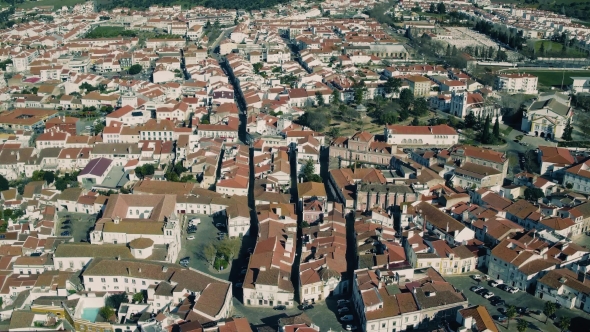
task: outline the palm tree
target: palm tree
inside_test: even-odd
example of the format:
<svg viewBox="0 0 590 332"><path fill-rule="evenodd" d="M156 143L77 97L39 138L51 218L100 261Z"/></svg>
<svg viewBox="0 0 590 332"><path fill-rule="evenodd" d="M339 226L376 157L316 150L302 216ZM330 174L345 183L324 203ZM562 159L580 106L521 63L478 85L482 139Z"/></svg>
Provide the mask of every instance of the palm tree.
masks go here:
<svg viewBox="0 0 590 332"><path fill-rule="evenodd" d="M561 317L559 322L558 325L560 329L562 332L567 330L570 326L571 318L569 317L563 316L565 317Z"/></svg>
<svg viewBox="0 0 590 332"><path fill-rule="evenodd" d="M555 303L551 302L546 302L544 307L543 312L546 316L546 319L545 324L546 324L549 317L555 313L557 308L556 307Z"/></svg>
<svg viewBox="0 0 590 332"><path fill-rule="evenodd" d="M508 321L507 328L509 329L510 320L511 320L516 317L517 314L516 307L512 305L507 308L506 315L508 319Z"/></svg>
<svg viewBox="0 0 590 332"><path fill-rule="evenodd" d="M528 322L522 319L519 319L517 323L517 328L518 332L525 332L528 327Z"/></svg>

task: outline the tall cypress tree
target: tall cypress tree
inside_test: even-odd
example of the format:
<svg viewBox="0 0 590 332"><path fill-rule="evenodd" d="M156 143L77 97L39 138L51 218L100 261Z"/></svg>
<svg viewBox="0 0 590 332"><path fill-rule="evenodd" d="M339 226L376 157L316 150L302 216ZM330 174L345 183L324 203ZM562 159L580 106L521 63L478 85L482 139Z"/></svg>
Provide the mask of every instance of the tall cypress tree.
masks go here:
<svg viewBox="0 0 590 332"><path fill-rule="evenodd" d="M488 115L485 120L481 134L481 142L485 144L488 144L490 141L490 118Z"/></svg>
<svg viewBox="0 0 590 332"><path fill-rule="evenodd" d="M493 135L492 139L495 140L500 138L500 128L498 118L497 116L496 118L493 129Z"/></svg>

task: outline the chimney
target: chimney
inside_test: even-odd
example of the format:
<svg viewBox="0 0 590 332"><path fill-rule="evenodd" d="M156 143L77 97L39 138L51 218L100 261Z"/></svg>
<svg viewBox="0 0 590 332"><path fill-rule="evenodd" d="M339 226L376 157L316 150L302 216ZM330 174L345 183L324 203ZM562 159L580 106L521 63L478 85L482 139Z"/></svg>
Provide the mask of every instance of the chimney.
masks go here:
<svg viewBox="0 0 590 332"><path fill-rule="evenodd" d="M472 328L473 324L473 317L469 316L464 318L463 326L467 328L468 329Z"/></svg>
<svg viewBox="0 0 590 332"><path fill-rule="evenodd" d="M450 232L449 231L449 225L447 221L446 229L446 233Z"/></svg>
<svg viewBox="0 0 590 332"><path fill-rule="evenodd" d="M266 267L264 266L260 266L259 271L262 272L266 271Z"/></svg>

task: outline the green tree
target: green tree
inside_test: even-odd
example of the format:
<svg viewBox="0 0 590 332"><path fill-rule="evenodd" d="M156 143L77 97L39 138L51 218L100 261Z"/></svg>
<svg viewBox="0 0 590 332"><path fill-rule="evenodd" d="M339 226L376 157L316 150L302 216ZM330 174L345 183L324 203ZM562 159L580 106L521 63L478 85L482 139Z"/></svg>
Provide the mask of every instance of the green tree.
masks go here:
<svg viewBox="0 0 590 332"><path fill-rule="evenodd" d="M361 82L357 84L353 87L354 93L354 98L355 102L359 104L363 102L365 98L365 96L368 90L366 86L365 85L364 81L359 81Z"/></svg>
<svg viewBox="0 0 590 332"><path fill-rule="evenodd" d="M436 7L434 3L431 3L429 8L429 12L432 13L434 13L436 11Z"/></svg>
<svg viewBox="0 0 590 332"><path fill-rule="evenodd" d="M417 116L423 116L427 114L429 109L429 107L428 103L425 98L418 98L414 100L413 105L413 114Z"/></svg>
<svg viewBox="0 0 590 332"><path fill-rule="evenodd" d="M315 175L315 164L314 160L310 159L308 159L302 168L302 172L303 180L306 181L317 182L321 182L322 182L320 177L318 181L318 177L316 173Z"/></svg>
<svg viewBox="0 0 590 332"><path fill-rule="evenodd" d="M444 3L440 2L437 6L437 9L438 13L443 14L447 13L446 12L446 7Z"/></svg>
<svg viewBox="0 0 590 332"><path fill-rule="evenodd" d="M108 297L105 301L105 305L112 308L119 308L122 303L128 303L128 299L127 295L124 291L123 293L115 294L114 294Z"/></svg>
<svg viewBox="0 0 590 332"><path fill-rule="evenodd" d="M324 98L321 92L320 91L316 91L315 93L315 97L317 105L320 107L324 106L325 104Z"/></svg>
<svg viewBox="0 0 590 332"><path fill-rule="evenodd" d="M217 249L217 251L221 253L227 258L228 262L232 262L233 258L237 256L240 250L242 241L238 238L226 238L220 242L219 243Z"/></svg>
<svg viewBox="0 0 590 332"><path fill-rule="evenodd" d="M130 66L128 70L128 72L130 75L134 75L138 74L142 72L143 68L140 64L135 64L131 66Z"/></svg>
<svg viewBox="0 0 590 332"><path fill-rule="evenodd" d="M8 190L10 188L8 180L4 177L5 176L0 175L0 191Z"/></svg>
<svg viewBox="0 0 590 332"><path fill-rule="evenodd" d="M94 126L93 131L93 132L95 135L99 135L103 131L105 126L104 125L103 123L98 123Z"/></svg>
<svg viewBox="0 0 590 332"><path fill-rule="evenodd" d="M414 101L414 97L412 91L409 89L403 89L400 93L399 99L399 103L402 109L404 109L408 110L413 103Z"/></svg>
<svg viewBox="0 0 590 332"><path fill-rule="evenodd" d="M155 168L153 164L146 164L142 166L143 174L146 175L153 175L155 172Z"/></svg>
<svg viewBox="0 0 590 332"><path fill-rule="evenodd" d="M137 166L135 169L135 174L139 179L143 179L144 178L143 169L141 166Z"/></svg>
<svg viewBox="0 0 590 332"><path fill-rule="evenodd" d="M136 303L143 303L144 299L144 296L142 292L138 292L133 295L132 300Z"/></svg>
<svg viewBox="0 0 590 332"><path fill-rule="evenodd" d="M545 197L544 193L543 193L542 189L538 188L531 188L529 187L525 189L524 196L526 200L533 201L538 201L538 199Z"/></svg>
<svg viewBox="0 0 590 332"><path fill-rule="evenodd" d="M489 144L492 140L491 136L490 135L490 118L491 117L487 116L484 123L480 136L480 141L484 144Z"/></svg>
<svg viewBox="0 0 590 332"><path fill-rule="evenodd" d="M493 129L493 139L499 139L500 137L500 128L498 118L497 116L496 118Z"/></svg>
<svg viewBox="0 0 590 332"><path fill-rule="evenodd" d="M517 322L517 328L518 332L525 332L528 327L528 323L527 321L523 319L519 319Z"/></svg>
<svg viewBox="0 0 590 332"><path fill-rule="evenodd" d="M388 94L393 92L394 93L398 93L403 83L401 79L396 77L390 77L384 85L384 91Z"/></svg>
<svg viewBox="0 0 590 332"><path fill-rule="evenodd" d="M338 127L331 127L327 133L328 136L332 138L335 138L340 136L340 128Z"/></svg>
<svg viewBox="0 0 590 332"><path fill-rule="evenodd" d="M392 111L389 111L382 113L379 120L380 120L381 124L385 125L389 125L397 123L398 117L397 113L396 113Z"/></svg>
<svg viewBox="0 0 590 332"><path fill-rule="evenodd" d="M108 306L104 306L99 309L99 313L105 320L109 321L110 319L115 313L114 309Z"/></svg>
<svg viewBox="0 0 590 332"><path fill-rule="evenodd" d="M562 139L566 140L567 141L571 141L572 139L573 127L571 124L570 119L568 119L568 120L565 127L563 131Z"/></svg>
<svg viewBox="0 0 590 332"><path fill-rule="evenodd" d="M507 325L509 331L510 320L514 319L516 317L517 313L516 308L514 305L510 305L507 309L506 312L506 316L508 319L508 323Z"/></svg>
<svg viewBox="0 0 590 332"><path fill-rule="evenodd" d="M61 191L65 190L68 186L68 182L64 179L62 178L58 178L55 182L56 189Z"/></svg>
<svg viewBox="0 0 590 332"><path fill-rule="evenodd" d="M214 264L215 258L217 254L217 250L214 245L210 243L204 247L202 251L204 256L205 256L205 259L212 265Z"/></svg>
<svg viewBox="0 0 590 332"><path fill-rule="evenodd" d="M543 55L545 53L545 49L544 42L541 42L541 44L539 48L539 53Z"/></svg>
<svg viewBox="0 0 590 332"><path fill-rule="evenodd" d="M543 312L546 316L545 325L547 322L548 318L554 314L556 314L555 313L557 309L555 303L547 301L544 306Z"/></svg>
<svg viewBox="0 0 590 332"><path fill-rule="evenodd" d="M49 171L48 171L44 173L43 178L46 182L48 184L50 184L54 182L55 180L55 174L53 172Z"/></svg>
<svg viewBox="0 0 590 332"><path fill-rule="evenodd" d="M299 119L300 124L308 127L315 131L322 131L325 127L329 125L331 119L329 114L320 108L315 110L309 110L304 113Z"/></svg>
<svg viewBox="0 0 590 332"><path fill-rule="evenodd" d="M253 68L255 73L258 74L259 74L259 73L263 66L263 64L259 62L260 63L257 63L253 64Z"/></svg>
<svg viewBox="0 0 590 332"><path fill-rule="evenodd" d="M559 321L558 326L559 327L561 332L565 331L570 328L571 318L567 316L562 316Z"/></svg>
<svg viewBox="0 0 590 332"><path fill-rule="evenodd" d="M419 117L414 117L411 123L409 124L412 126L420 126L420 122L418 118Z"/></svg>
<svg viewBox="0 0 590 332"><path fill-rule="evenodd" d="M341 96L340 92L336 87L332 92L331 96L330 97L330 103L335 105L341 102Z"/></svg>

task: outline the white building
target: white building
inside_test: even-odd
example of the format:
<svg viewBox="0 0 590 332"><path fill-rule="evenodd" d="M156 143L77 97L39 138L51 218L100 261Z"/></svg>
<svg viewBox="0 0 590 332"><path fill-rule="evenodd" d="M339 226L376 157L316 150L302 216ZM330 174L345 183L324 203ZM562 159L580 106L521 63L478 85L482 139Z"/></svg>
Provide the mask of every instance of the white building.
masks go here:
<svg viewBox="0 0 590 332"><path fill-rule="evenodd" d="M387 144L401 145L405 146L412 145L416 145L423 146L427 145L436 146L450 146L458 143L459 135L453 128L447 125L425 126L415 126L393 125L385 126L384 135L387 139Z"/></svg>
<svg viewBox="0 0 590 332"><path fill-rule="evenodd" d="M574 94L579 93L586 93L590 92L590 77L572 77L570 78L574 81L573 82L571 86L571 90Z"/></svg>
<svg viewBox="0 0 590 332"><path fill-rule="evenodd" d="M537 87L538 81L537 77L527 73L501 73L496 77L495 84L495 88L500 91L510 93L537 94L538 92Z"/></svg>

